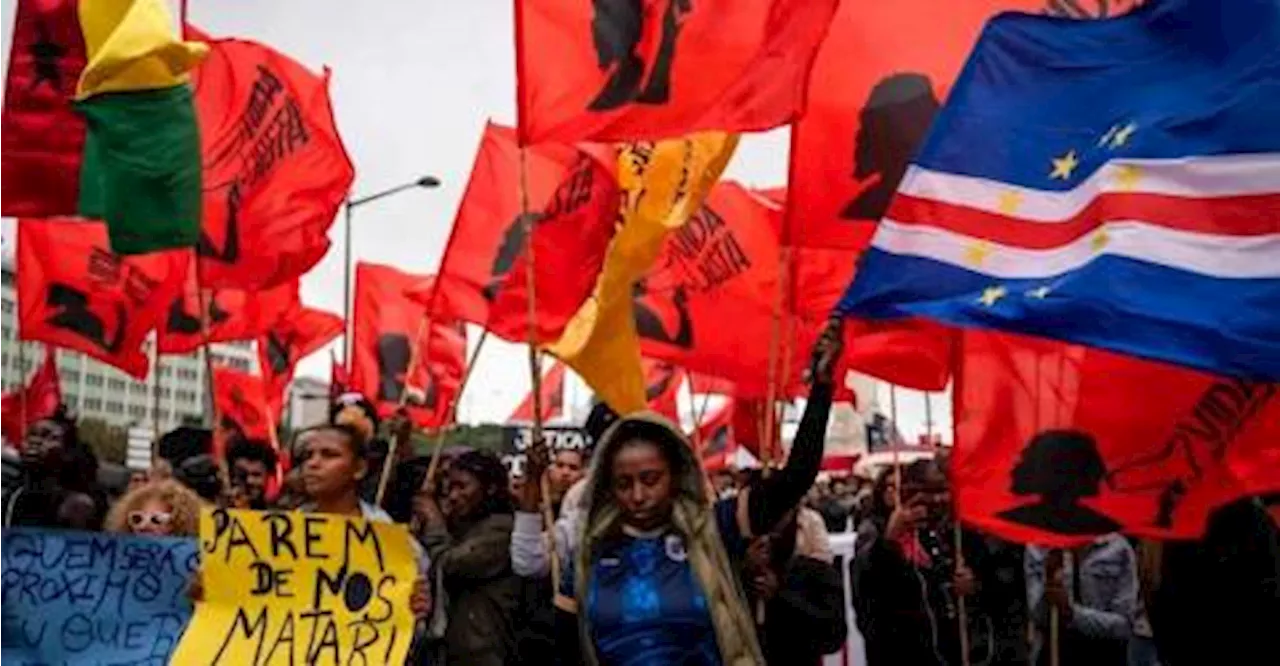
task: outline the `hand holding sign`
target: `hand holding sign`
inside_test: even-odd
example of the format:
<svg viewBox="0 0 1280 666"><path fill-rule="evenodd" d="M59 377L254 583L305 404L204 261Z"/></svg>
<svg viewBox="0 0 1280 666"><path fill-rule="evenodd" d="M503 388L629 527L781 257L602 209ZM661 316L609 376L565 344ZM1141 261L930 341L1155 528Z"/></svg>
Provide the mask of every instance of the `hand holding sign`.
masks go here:
<svg viewBox="0 0 1280 666"><path fill-rule="evenodd" d="M205 594L174 656L174 663L194 664L403 663L408 650L414 621L409 598L418 575L407 532L400 526L332 515L218 510L202 513L200 544Z"/></svg>

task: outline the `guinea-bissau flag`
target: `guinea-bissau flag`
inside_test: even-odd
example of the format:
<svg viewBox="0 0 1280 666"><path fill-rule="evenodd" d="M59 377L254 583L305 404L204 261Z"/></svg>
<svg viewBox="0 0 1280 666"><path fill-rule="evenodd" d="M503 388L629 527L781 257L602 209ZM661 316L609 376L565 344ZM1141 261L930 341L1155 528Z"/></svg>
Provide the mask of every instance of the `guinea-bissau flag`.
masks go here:
<svg viewBox="0 0 1280 666"><path fill-rule="evenodd" d="M62 125L68 114L40 116L44 110L68 103L83 120L84 131L79 162L59 165L65 172L53 177L60 194L76 193L76 209L54 212L102 219L107 223L111 247L116 254L136 254L197 244L201 218L200 139L188 74L208 51L206 45L180 40L163 0L86 0L58 2L21 2L18 10L7 92L18 92L17 99L6 98L4 134L36 131L40 142L52 141L62 148L74 145L77 122ZM38 173L19 177L16 185L42 188ZM43 145L17 146L22 153L41 152ZM5 214L24 210L5 204ZM72 187L70 174L78 172L78 181Z"/></svg>
<svg viewBox="0 0 1280 666"><path fill-rule="evenodd" d="M354 171L338 136L329 101L327 72L315 73L269 47L249 41L210 37L187 25L188 43L174 40L161 1L23 0L18 7L0 125L0 165L4 184L0 213L17 217L103 216L112 227L112 247L118 252L146 251L144 240L158 247L195 245L206 287L262 289L295 279L321 259L328 247L327 231L351 183ZM209 53L187 76L166 76L170 66L190 65L181 54ZM121 68L118 50L150 54L138 63ZM164 218L153 224L135 225L142 213ZM137 84L139 73L156 74L155 85ZM117 25L104 41L96 37L106 24ZM128 213L127 228L116 224L120 207ZM83 91L76 88L81 77L91 85ZM121 90L122 82L143 88ZM103 174L86 180L81 173Z"/></svg>

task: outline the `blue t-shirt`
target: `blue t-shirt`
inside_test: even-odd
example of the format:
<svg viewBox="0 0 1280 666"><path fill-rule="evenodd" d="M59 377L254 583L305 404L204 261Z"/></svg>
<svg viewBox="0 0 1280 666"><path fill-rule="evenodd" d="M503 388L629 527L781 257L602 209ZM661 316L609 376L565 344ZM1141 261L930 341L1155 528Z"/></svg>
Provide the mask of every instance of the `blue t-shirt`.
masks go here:
<svg viewBox="0 0 1280 666"><path fill-rule="evenodd" d="M587 612L597 655L601 666L650 666L680 664L688 666L720 666L721 658L706 598L689 564L683 538L669 529L657 533L641 535L624 535L600 544L593 559L593 573L585 599L579 599L579 612ZM734 522L734 501L724 500L715 505L715 515L722 540L732 553L744 541ZM569 558L562 580L561 594L574 597L573 558Z"/></svg>

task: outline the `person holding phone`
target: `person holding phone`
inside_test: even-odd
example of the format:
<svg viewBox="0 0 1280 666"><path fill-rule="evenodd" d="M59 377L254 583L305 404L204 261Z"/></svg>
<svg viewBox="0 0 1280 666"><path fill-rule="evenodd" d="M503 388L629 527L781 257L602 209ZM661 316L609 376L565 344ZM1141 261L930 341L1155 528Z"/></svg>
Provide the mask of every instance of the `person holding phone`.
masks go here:
<svg viewBox="0 0 1280 666"><path fill-rule="evenodd" d="M854 567L854 603L858 627L865 638L868 666L953 666L961 663L956 612L959 598L975 596L979 586L973 570L953 552L949 520L951 497L947 479L937 462L927 459L912 463L903 469L901 500L893 508L882 530L869 529L859 533L858 553Z"/></svg>

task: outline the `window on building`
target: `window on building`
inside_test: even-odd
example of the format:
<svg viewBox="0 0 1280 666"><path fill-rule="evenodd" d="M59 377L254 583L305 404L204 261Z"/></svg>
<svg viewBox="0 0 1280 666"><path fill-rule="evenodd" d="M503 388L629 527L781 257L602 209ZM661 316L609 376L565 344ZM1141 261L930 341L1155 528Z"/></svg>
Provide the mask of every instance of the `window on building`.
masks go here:
<svg viewBox="0 0 1280 666"><path fill-rule="evenodd" d="M128 412L131 417L140 418L145 417L147 411L145 406L133 404L128 407Z"/></svg>
<svg viewBox="0 0 1280 666"><path fill-rule="evenodd" d="M75 382L79 382L81 373L77 370L68 370L64 371L60 371L60 378L64 381Z"/></svg>
<svg viewBox="0 0 1280 666"><path fill-rule="evenodd" d="M130 393L133 395L146 395L148 387L145 383L135 381L130 384Z"/></svg>
<svg viewBox="0 0 1280 666"><path fill-rule="evenodd" d="M85 384L88 386L101 386L104 384L104 380L103 376L96 374L86 374L85 379Z"/></svg>
<svg viewBox="0 0 1280 666"><path fill-rule="evenodd" d="M83 403L83 410L88 411L100 411L102 408L102 400L99 398L86 398Z"/></svg>
<svg viewBox="0 0 1280 666"><path fill-rule="evenodd" d="M13 312L14 306L14 302L11 300L3 300L3 313L9 313Z"/></svg>
<svg viewBox="0 0 1280 666"><path fill-rule="evenodd" d="M167 377L171 376L172 372L170 368L166 366L162 366L160 369L159 376L163 377Z"/></svg>
<svg viewBox="0 0 1280 666"><path fill-rule="evenodd" d="M111 379L107 381L107 386L109 390L118 391L123 391L126 387L126 382L121 379Z"/></svg>
<svg viewBox="0 0 1280 666"><path fill-rule="evenodd" d="M110 414L122 414L124 411L123 403L116 401L106 401L106 412Z"/></svg>
<svg viewBox="0 0 1280 666"><path fill-rule="evenodd" d="M170 398L172 393L171 388L161 388L160 393L162 398Z"/></svg>
<svg viewBox="0 0 1280 666"><path fill-rule="evenodd" d="M19 364L23 372L29 371L34 365L33 359L25 357L20 360Z"/></svg>
<svg viewBox="0 0 1280 666"><path fill-rule="evenodd" d="M247 359L238 358L229 359L231 366L236 369L247 372L249 369L249 363Z"/></svg>

